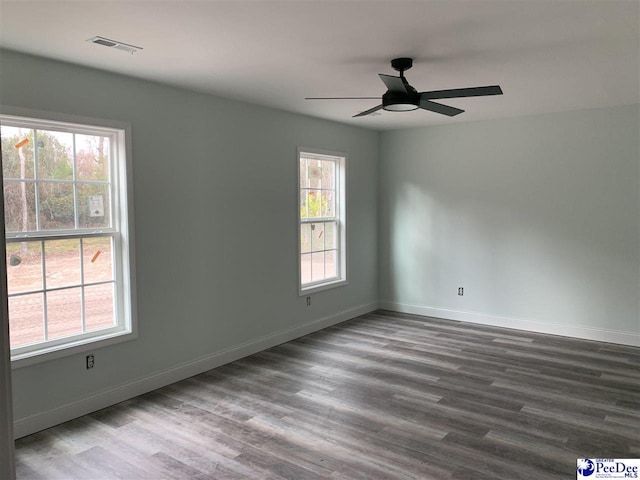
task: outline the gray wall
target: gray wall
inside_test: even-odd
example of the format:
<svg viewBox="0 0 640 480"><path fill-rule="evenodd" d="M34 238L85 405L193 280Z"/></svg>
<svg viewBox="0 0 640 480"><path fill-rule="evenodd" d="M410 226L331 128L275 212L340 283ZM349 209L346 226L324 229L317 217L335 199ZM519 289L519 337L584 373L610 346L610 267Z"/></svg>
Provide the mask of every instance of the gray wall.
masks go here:
<svg viewBox="0 0 640 480"><path fill-rule="evenodd" d="M377 191L378 133L250 105L3 50L0 57L0 103L6 105L124 121L132 123L139 339L96 350L96 369L85 371L83 354L16 369L13 376L15 417L17 421L112 389L283 330L362 307L375 307L377 296ZM309 308L297 291L297 146L344 152L348 157L348 285L314 294Z"/></svg>
<svg viewBox="0 0 640 480"><path fill-rule="evenodd" d="M384 132L381 137L379 243L380 300L388 307L460 319L572 334L618 339L628 333L637 340L640 327L640 194L639 109L637 105L398 131ZM464 286L464 296L457 296L457 287Z"/></svg>

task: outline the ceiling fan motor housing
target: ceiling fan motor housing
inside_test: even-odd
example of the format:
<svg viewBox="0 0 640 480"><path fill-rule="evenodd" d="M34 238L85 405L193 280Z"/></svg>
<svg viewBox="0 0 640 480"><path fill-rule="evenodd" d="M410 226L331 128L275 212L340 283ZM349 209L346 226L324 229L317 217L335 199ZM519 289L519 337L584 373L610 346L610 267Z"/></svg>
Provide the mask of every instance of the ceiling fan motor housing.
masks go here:
<svg viewBox="0 0 640 480"><path fill-rule="evenodd" d="M411 68L412 68L413 61L412 58L408 58L402 57L404 58L397 58L392 60L391 63L392 68L396 70L401 72L401 73Z"/></svg>

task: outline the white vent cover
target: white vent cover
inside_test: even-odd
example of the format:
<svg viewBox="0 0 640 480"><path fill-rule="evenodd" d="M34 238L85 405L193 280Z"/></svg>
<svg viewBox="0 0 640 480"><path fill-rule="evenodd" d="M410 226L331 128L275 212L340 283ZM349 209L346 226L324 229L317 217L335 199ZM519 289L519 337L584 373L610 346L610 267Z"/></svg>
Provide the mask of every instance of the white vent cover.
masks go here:
<svg viewBox="0 0 640 480"><path fill-rule="evenodd" d="M95 36L87 40L88 41L100 45L124 51L132 54L143 48L114 40L99 36Z"/></svg>

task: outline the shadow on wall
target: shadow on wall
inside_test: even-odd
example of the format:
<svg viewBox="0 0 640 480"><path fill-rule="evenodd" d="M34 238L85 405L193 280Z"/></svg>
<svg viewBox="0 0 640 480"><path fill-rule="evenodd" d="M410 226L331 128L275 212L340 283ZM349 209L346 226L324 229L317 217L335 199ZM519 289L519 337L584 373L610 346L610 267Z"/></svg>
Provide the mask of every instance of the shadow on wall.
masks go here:
<svg viewBox="0 0 640 480"><path fill-rule="evenodd" d="M405 183L403 188L398 192L392 203L393 212L389 221L389 240L390 244L389 261L389 295L397 301L420 304L435 296L434 284L438 282L438 274L440 270L439 262L443 260L436 255L434 245L438 233L434 231L435 201L426 190L416 185Z"/></svg>
<svg viewBox="0 0 640 480"><path fill-rule="evenodd" d="M389 206L391 211L388 236L390 242L387 294L392 301L413 305L549 322L585 319L590 301L579 301L588 285L583 285L574 268L576 261L589 262L588 253L581 252L581 247L553 230L546 229L539 219L532 218L519 210L517 205L499 205L470 198L438 198L438 193L429 191L427 186L404 182L402 188L396 191ZM465 296L458 296L458 287L465 287ZM592 295L600 296L595 290Z"/></svg>

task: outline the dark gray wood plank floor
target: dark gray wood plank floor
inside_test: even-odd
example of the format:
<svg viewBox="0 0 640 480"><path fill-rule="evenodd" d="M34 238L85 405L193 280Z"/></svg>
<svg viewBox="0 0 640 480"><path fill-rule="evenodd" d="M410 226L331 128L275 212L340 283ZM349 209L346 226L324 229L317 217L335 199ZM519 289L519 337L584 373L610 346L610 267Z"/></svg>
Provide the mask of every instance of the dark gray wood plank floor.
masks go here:
<svg viewBox="0 0 640 480"><path fill-rule="evenodd" d="M27 479L417 479L458 480L575 479L577 457L638 458L640 454L640 349L631 347L378 311L299 339L17 441L18 478Z"/></svg>

